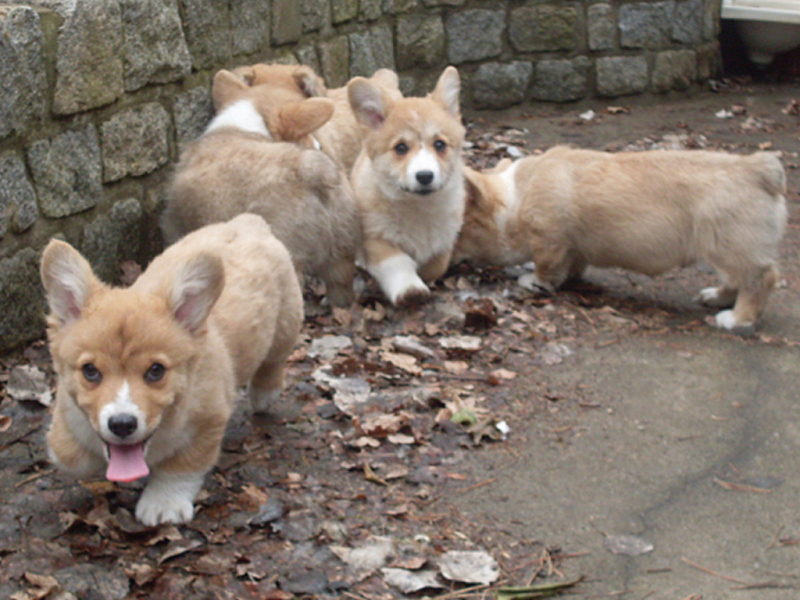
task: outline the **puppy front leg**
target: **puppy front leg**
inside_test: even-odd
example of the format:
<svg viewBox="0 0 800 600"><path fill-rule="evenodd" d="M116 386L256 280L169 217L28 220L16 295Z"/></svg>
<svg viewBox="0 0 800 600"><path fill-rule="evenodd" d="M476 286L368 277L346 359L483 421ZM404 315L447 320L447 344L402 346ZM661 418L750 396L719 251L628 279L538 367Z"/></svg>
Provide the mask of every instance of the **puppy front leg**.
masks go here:
<svg viewBox="0 0 800 600"><path fill-rule="evenodd" d="M178 524L188 522L193 518L194 510L193 503L203 484L205 472L175 473L162 470L158 470L153 472L137 504L135 512L137 519L146 526L155 526L165 523L173 523Z"/></svg>
<svg viewBox="0 0 800 600"><path fill-rule="evenodd" d="M417 273L417 264L415 260L395 246L381 239L367 239L364 244L364 248L366 256L366 267L371 276L377 281L384 293L392 304L412 303L425 298L431 294L427 286Z"/></svg>
<svg viewBox="0 0 800 600"><path fill-rule="evenodd" d="M219 455L225 424L224 420L213 423L206 423L201 431L197 431L192 441L175 455L152 468L152 474L137 504L135 512L137 519L145 525L153 526L165 523L182 523L190 521L194 514L193 503L202 486L205 474L216 464Z"/></svg>

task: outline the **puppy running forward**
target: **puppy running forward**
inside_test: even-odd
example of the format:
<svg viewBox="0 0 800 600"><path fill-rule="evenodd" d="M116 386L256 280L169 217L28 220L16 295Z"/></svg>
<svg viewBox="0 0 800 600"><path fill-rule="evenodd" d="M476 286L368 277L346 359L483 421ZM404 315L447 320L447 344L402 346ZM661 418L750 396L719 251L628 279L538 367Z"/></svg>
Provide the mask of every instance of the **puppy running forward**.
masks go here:
<svg viewBox="0 0 800 600"><path fill-rule="evenodd" d="M246 213L227 223L209 226L189 235L156 258L130 289L112 288L97 280L88 262L70 245L53 239L43 253L41 272L49 306L48 335L58 382L55 410L47 439L50 457L61 467L82 479L103 474L114 481L132 481L151 474L136 507L136 517L146 525L186 522L193 517L193 502L207 473L217 461L224 432L239 388L248 384L254 410L262 411L278 396L283 385L284 361L294 347L303 318L302 296L288 253L260 217Z"/></svg>
<svg viewBox="0 0 800 600"><path fill-rule="evenodd" d="M453 257L454 261L466 259L496 265L513 265L533 260L540 285L549 291L557 288L568 278L581 276L586 266L619 267L653 276L703 259L720 272L723 285L702 290L699 299L711 306L734 307L716 314L716 325L727 330L753 327L779 278L776 260L787 217L784 170L775 154L761 153L746 156L704 151L659 151L616 154L557 146L542 155L502 163L486 174L464 169L468 181L466 218Z"/></svg>
<svg viewBox="0 0 800 600"><path fill-rule="evenodd" d="M427 284L445 273L462 220L464 208L464 183L461 153L464 129L460 121L459 99L460 83L458 71L449 66L440 77L434 91L426 97L393 99L367 79L355 78L348 85L348 93L353 112L368 131L351 175L354 192L361 211L364 234L364 260L366 269L379 284L387 298L394 304L412 302L429 295Z"/></svg>

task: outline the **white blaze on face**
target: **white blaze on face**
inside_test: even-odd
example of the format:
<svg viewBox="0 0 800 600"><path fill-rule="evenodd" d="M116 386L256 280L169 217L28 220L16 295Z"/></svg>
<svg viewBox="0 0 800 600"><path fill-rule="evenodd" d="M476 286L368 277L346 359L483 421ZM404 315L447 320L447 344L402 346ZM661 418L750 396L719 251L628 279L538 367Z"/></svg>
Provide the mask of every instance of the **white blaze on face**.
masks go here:
<svg viewBox="0 0 800 600"><path fill-rule="evenodd" d="M99 421L101 436L107 441L121 441L119 437L112 432L109 428L109 421L112 417L125 415L129 415L135 417L137 422L137 430L124 442L141 441L145 432L146 426L145 416L142 410L137 406L132 397L130 386L126 379L119 389L113 401L105 405L101 410L99 417Z"/></svg>
<svg viewBox="0 0 800 600"><path fill-rule="evenodd" d="M109 463L106 475L108 480L127 482L136 480L148 475L150 471L144 458L144 437L146 433L146 424L144 412L137 406L133 400L129 383L124 381L113 401L104 406L100 413L100 421L101 435L107 443ZM109 422L113 417L134 417L136 421L136 429L128 436L121 440L109 427Z"/></svg>
<svg viewBox="0 0 800 600"><path fill-rule="evenodd" d="M408 161L405 172L407 188L412 191L428 190L433 191L440 188L442 178L440 164L438 159L434 153L423 145L420 150Z"/></svg>

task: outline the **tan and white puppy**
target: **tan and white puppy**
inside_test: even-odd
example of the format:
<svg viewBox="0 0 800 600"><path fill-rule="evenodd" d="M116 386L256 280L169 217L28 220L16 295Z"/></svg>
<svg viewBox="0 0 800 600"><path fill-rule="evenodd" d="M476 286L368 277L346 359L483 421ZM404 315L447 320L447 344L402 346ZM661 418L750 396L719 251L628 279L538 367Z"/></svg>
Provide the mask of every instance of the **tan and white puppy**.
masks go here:
<svg viewBox="0 0 800 600"><path fill-rule="evenodd" d="M262 218L246 213L227 223L211 225L189 235L157 257L131 288L111 288L97 279L87 261L68 243L52 240L42 256L41 273L49 305L48 338L58 380L55 410L47 440L50 457L61 467L81 479L104 474L114 481L131 481L151 475L136 506L136 517L146 525L186 522L193 517L193 502L207 473L217 461L224 432L239 388L248 385L254 411L263 411L282 389L285 359L293 349L303 320L302 296L288 251L272 234Z"/></svg>
<svg viewBox="0 0 800 600"><path fill-rule="evenodd" d="M360 208L364 233L364 261L366 269L379 284L387 298L394 304L413 302L430 294L427 284L443 275L448 266L452 249L462 222L464 207L464 184L461 148L465 132L460 120L459 98L460 82L458 71L449 66L440 77L433 92L423 98L404 98L393 100L367 79L356 78L348 84L349 99L355 116L369 129L362 149L351 174L353 189Z"/></svg>
<svg viewBox="0 0 800 600"><path fill-rule="evenodd" d="M705 151L667 151L609 153L558 146L541 155L504 163L484 174L467 168L467 207L464 223L452 260L468 259L483 264L512 265L534 260L539 284L551 292L569 278L580 276L587 265L622 268L653 276L704 259L722 275L722 286L703 289L699 298L708 305L734 307L716 314L716 326L727 329L751 328L755 324L780 276L777 268L778 248L786 223L785 174L779 159L769 152L745 156Z"/></svg>
<svg viewBox="0 0 800 600"><path fill-rule="evenodd" d="M208 224L227 220L243 212L251 212L262 216L270 225L274 234L290 251L299 276L307 270L325 281L328 301L335 306L348 306L354 299L353 283L356 253L361 243L361 230L357 207L349 182L337 164L323 152L302 148L297 140L315 130L319 123L330 117L331 100L319 98L304 99L299 103L305 106L316 101L320 112L304 111L302 115L316 114L317 118L276 119L273 115L285 115L300 105L295 100L275 108L275 88L263 85L250 87L239 76L219 74L214 83L215 103L220 110L201 137L186 147L182 154L169 187L161 225L165 240L171 244L187 233ZM293 139L296 143L274 142L275 121L280 123L282 139Z"/></svg>
<svg viewBox="0 0 800 600"><path fill-rule="evenodd" d="M313 134L324 150L349 174L356 159L360 153L365 132L357 120L351 108L346 87L327 89L323 81L309 66L300 65L256 64L251 66L238 67L232 71L253 86L263 85L287 94L294 93L297 99L318 97L331 99L334 108L332 117ZM381 91L390 101L402 98L397 73L388 69L379 69L369 79L370 83Z"/></svg>
<svg viewBox="0 0 800 600"><path fill-rule="evenodd" d="M320 145L314 136L315 132L330 119L334 111L334 103L325 97L310 97L297 91L287 74L282 71L281 85L251 85L239 74L234 71L220 70L215 76L212 85L212 100L217 114L207 128L207 132L230 127L264 136L273 141L283 141L297 143L303 147L320 149Z"/></svg>

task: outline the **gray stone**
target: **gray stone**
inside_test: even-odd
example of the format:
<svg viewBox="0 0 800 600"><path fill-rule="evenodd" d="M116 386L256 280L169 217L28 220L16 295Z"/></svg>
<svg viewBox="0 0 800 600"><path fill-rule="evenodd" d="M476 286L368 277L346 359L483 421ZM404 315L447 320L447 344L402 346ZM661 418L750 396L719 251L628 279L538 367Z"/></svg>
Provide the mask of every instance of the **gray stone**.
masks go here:
<svg viewBox="0 0 800 600"><path fill-rule="evenodd" d="M448 47L448 61L452 64L458 64L469 61L474 61L497 56L502 52L506 13L500 10L473 9L451 14L447 17L445 25Z"/></svg>
<svg viewBox="0 0 800 600"><path fill-rule="evenodd" d="M395 69L395 64L392 33L388 26L378 26L361 33L354 33L349 35L350 77L359 76L371 76L378 68L386 68Z"/></svg>
<svg viewBox="0 0 800 600"><path fill-rule="evenodd" d="M0 154L0 238L4 237L9 226L14 233L20 233L30 228L36 221L39 215L35 191L27 176L23 159L15 152L10 151Z"/></svg>
<svg viewBox="0 0 800 600"><path fill-rule="evenodd" d="M533 67L530 62L517 61L508 64L494 63L487 63L481 64L472 80L472 97L474 105L479 108L488 108L495 109L504 108L522 102L531 79Z"/></svg>
<svg viewBox="0 0 800 600"><path fill-rule="evenodd" d="M270 33L269 24L270 20L269 3L259 0L231 1L231 22L233 31L232 40L232 54L252 54L269 47L270 43Z"/></svg>
<svg viewBox="0 0 800 600"><path fill-rule="evenodd" d="M347 81L349 77L349 51L350 45L347 36L339 36L320 43L320 63L321 73L327 85L332 88L343 86Z"/></svg>
<svg viewBox="0 0 800 600"><path fill-rule="evenodd" d="M518 8L511 11L509 21L509 38L514 49L521 52L538 51L573 50L578 46L578 14L576 8L571 5L540 4Z"/></svg>
<svg viewBox="0 0 800 600"><path fill-rule="evenodd" d="M383 10L383 0L360 0L359 18L362 20L372 21L381 17Z"/></svg>
<svg viewBox="0 0 800 600"><path fill-rule="evenodd" d="M592 62L586 57L578 57L570 60L564 59L541 60L536 67L536 73L531 93L533 98L540 100L562 102L573 101L585 97L588 91L589 73Z"/></svg>
<svg viewBox="0 0 800 600"><path fill-rule="evenodd" d="M106 105L121 97L124 92L121 7L118 0L83 0L68 4L70 10L59 32L56 59L56 79L52 111L57 114L71 114Z"/></svg>
<svg viewBox="0 0 800 600"><path fill-rule="evenodd" d="M720 15L722 2L708 1L705 4L705 8L703 22L703 41L717 41L720 31L721 22Z"/></svg>
<svg viewBox="0 0 800 600"><path fill-rule="evenodd" d="M31 8L20 6L0 6L0 80L3 84L0 88L0 139L15 130L20 131L31 118L43 119L46 113L46 75L43 54L44 38L38 13Z"/></svg>
<svg viewBox="0 0 800 600"><path fill-rule="evenodd" d="M301 8L302 22L302 26L303 32L311 32L319 30L323 28L326 22L330 17L329 11L330 5L327 0L301 0L300 4Z"/></svg>
<svg viewBox="0 0 800 600"><path fill-rule="evenodd" d="M107 214L99 216L84 229L81 247L81 252L91 264L96 274L105 281L118 281L121 273L120 264L126 260L136 259L141 251L144 213L140 202L132 197L115 204Z"/></svg>
<svg viewBox="0 0 800 600"><path fill-rule="evenodd" d="M320 73L320 64L317 52L313 45L308 45L296 49L295 54L299 63L310 66L316 73Z"/></svg>
<svg viewBox="0 0 800 600"><path fill-rule="evenodd" d="M646 91L649 81L647 59L643 56L600 57L596 62L596 77L597 93L602 96L617 96L638 93Z"/></svg>
<svg viewBox="0 0 800 600"><path fill-rule="evenodd" d="M191 72L191 57L183 33L178 7L177 0L121 0L122 20L124 35L125 63L125 89L130 92L150 83L166 83L178 80Z"/></svg>
<svg viewBox="0 0 800 600"><path fill-rule="evenodd" d="M214 110L209 91L204 87L196 87L186 92L178 95L173 104L173 113L175 122L177 142L179 151L183 150L186 144L200 137L213 116Z"/></svg>
<svg viewBox="0 0 800 600"><path fill-rule="evenodd" d="M700 46L696 48L697 58L697 76L698 80L706 80L713 77L717 77L721 70L721 57L719 44L718 40L714 42Z"/></svg>
<svg viewBox="0 0 800 600"><path fill-rule="evenodd" d="M302 33L302 24L303 20L300 2L296 0L273 0L272 5L272 40L275 45L280 45L298 41Z"/></svg>
<svg viewBox="0 0 800 600"><path fill-rule="evenodd" d="M354 19L358 14L358 0L331 0L331 12L333 25L339 24Z"/></svg>
<svg viewBox="0 0 800 600"><path fill-rule="evenodd" d="M439 63L444 57L445 44L444 27L442 20L438 15L415 14L411 15L398 17L396 33L397 55L397 65L399 69L408 69L416 67L430 68Z"/></svg>
<svg viewBox="0 0 800 600"><path fill-rule="evenodd" d="M0 351L8 351L38 338L43 334L45 309L44 292L39 275L39 255L33 248L24 248L12 257L0 261L0 305L4 307L0 314Z"/></svg>
<svg viewBox="0 0 800 600"><path fill-rule="evenodd" d="M398 14L409 12L417 8L420 4L420 0L389 0L391 3L391 12Z"/></svg>
<svg viewBox="0 0 800 600"><path fill-rule="evenodd" d="M587 26L589 48L592 50L608 50L615 47L616 25L613 8L609 3L598 3L590 5L587 11L587 17L588 21Z"/></svg>
<svg viewBox="0 0 800 600"><path fill-rule="evenodd" d="M686 44L697 44L702 40L703 34L703 23L705 11L705 7L704 0L685 0L676 2L672 27L672 39L678 42Z"/></svg>
<svg viewBox="0 0 800 600"><path fill-rule="evenodd" d="M102 174L100 148L96 130L92 124L79 129L65 132L51 139L35 142L28 151L28 163L31 170L42 213L47 217L56 218L72 215L92 207L98 203L102 195Z"/></svg>
<svg viewBox="0 0 800 600"><path fill-rule="evenodd" d="M697 57L694 50L684 50L674 51L670 50L659 53L656 57L651 84L651 89L655 92L666 92L673 89L680 90L687 90L697 78Z"/></svg>
<svg viewBox="0 0 800 600"><path fill-rule="evenodd" d="M199 70L216 67L232 56L232 32L230 26L230 16L227 2L210 2L206 0L182 0L181 4L184 17L184 29L186 38L191 54L194 67Z"/></svg>
<svg viewBox="0 0 800 600"><path fill-rule="evenodd" d="M631 48L662 48L669 44L673 22L674 2L670 0L661 2L627 4L620 7L619 16L620 43L622 47Z"/></svg>
<svg viewBox="0 0 800 600"><path fill-rule="evenodd" d="M101 125L101 137L103 161L103 182L113 182L128 176L140 176L150 172L167 163L169 156L168 138L169 116L159 103L150 103L142 106L118 113Z"/></svg>

